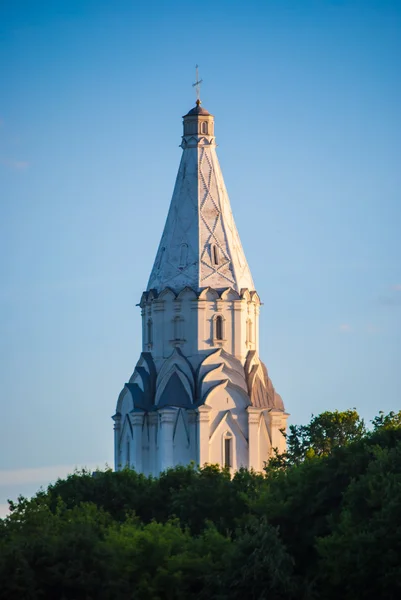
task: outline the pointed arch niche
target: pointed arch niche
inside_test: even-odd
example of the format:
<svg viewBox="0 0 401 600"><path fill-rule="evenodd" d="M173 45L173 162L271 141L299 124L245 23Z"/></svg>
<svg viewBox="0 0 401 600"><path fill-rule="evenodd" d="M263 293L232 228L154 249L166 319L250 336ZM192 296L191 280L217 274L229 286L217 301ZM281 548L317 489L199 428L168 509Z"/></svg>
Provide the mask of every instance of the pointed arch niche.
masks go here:
<svg viewBox="0 0 401 600"><path fill-rule="evenodd" d="M219 264L219 257L220 259L219 252L219 248L216 244L212 244L210 248L211 254L211 259L212 263L214 266L218 266Z"/></svg>
<svg viewBox="0 0 401 600"><path fill-rule="evenodd" d="M174 345L179 345L184 342L184 319L180 316L176 315L172 320L172 336L171 343Z"/></svg>
<svg viewBox="0 0 401 600"><path fill-rule="evenodd" d="M225 318L221 314L213 315L212 322L212 341L213 345L221 345L226 341L225 336L225 329L226 325L225 322Z"/></svg>
<svg viewBox="0 0 401 600"><path fill-rule="evenodd" d="M233 436L230 431L226 431L223 435L223 459L222 463L225 468L231 469L233 466Z"/></svg>

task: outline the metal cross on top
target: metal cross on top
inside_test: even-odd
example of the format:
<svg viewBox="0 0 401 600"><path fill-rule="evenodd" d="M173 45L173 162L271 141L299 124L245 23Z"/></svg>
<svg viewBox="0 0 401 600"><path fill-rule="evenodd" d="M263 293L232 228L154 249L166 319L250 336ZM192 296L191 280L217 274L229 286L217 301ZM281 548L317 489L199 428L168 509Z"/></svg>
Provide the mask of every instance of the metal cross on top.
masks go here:
<svg viewBox="0 0 401 600"><path fill-rule="evenodd" d="M196 82L192 84L192 87L195 87L196 91L197 100L197 104L200 104L200 87L203 81L202 79L200 80L199 81L198 69L198 65L196 65Z"/></svg>

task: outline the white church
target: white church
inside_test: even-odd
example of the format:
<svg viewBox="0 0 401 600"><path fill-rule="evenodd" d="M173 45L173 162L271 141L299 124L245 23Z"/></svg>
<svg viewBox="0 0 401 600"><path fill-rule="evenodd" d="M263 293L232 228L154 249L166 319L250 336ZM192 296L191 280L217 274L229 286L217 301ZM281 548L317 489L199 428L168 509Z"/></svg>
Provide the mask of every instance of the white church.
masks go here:
<svg viewBox="0 0 401 600"><path fill-rule="evenodd" d="M259 314L261 305L236 227L216 152L213 115L203 108L198 98L195 107L183 117L182 156L166 222L147 287L140 301L142 321L142 352L132 375L119 395L114 421L115 470L128 466L141 473L156 475L169 467L188 464L192 461L201 466L206 463L222 465L234 471L243 466L260 472L275 448L282 452L285 448L285 431L287 417L281 397L276 393L264 364L259 357Z"/></svg>

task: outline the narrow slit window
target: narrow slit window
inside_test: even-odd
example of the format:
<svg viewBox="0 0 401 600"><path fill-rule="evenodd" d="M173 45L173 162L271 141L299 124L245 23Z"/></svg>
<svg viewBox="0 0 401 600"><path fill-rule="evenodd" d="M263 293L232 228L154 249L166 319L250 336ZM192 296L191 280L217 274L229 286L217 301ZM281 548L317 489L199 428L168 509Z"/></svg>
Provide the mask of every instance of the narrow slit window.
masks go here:
<svg viewBox="0 0 401 600"><path fill-rule="evenodd" d="M180 267L185 267L187 263L188 247L188 245L184 243L182 245L181 243L180 256Z"/></svg>
<svg viewBox="0 0 401 600"><path fill-rule="evenodd" d="M223 338L223 320L221 316L217 316L215 325L216 327L216 339L218 340L222 340Z"/></svg>
<svg viewBox="0 0 401 600"><path fill-rule="evenodd" d="M130 467L130 442L131 441L127 440L126 445L126 466L129 467Z"/></svg>
<svg viewBox="0 0 401 600"><path fill-rule="evenodd" d="M230 437L225 437L224 442L224 465L227 469L232 467L232 438Z"/></svg>
<svg viewBox="0 0 401 600"><path fill-rule="evenodd" d="M208 133L208 126L207 122L203 122L201 126L201 131L202 133L207 135Z"/></svg>
<svg viewBox="0 0 401 600"><path fill-rule="evenodd" d="M213 244L212 249L212 258L214 266L219 264L219 250L217 246Z"/></svg>

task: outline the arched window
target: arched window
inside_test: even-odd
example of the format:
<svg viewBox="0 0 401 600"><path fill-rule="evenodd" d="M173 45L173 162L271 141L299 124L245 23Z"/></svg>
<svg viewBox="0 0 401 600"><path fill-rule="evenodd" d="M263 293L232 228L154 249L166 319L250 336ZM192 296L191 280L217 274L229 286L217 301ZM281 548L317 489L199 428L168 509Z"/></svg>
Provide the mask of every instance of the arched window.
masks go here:
<svg viewBox="0 0 401 600"><path fill-rule="evenodd" d="M233 467L232 462L232 437L231 433L227 432L224 437L224 448L223 450L224 454L223 461L224 467L229 468Z"/></svg>
<svg viewBox="0 0 401 600"><path fill-rule="evenodd" d="M148 344L152 344L153 330L152 325L152 321L150 318L147 322L147 342Z"/></svg>
<svg viewBox="0 0 401 600"><path fill-rule="evenodd" d="M212 261L214 265L218 265L219 263L219 249L217 245L213 244L211 248L212 252Z"/></svg>
<svg viewBox="0 0 401 600"><path fill-rule="evenodd" d="M181 243L180 254L180 262L179 266L181 267L185 267L187 263L188 247L189 246L185 243L183 243L182 245Z"/></svg>
<svg viewBox="0 0 401 600"><path fill-rule="evenodd" d="M126 446L126 466L129 467L130 467L130 443L129 439L127 439Z"/></svg>
<svg viewBox="0 0 401 600"><path fill-rule="evenodd" d="M221 316L217 316L215 322L215 336L217 340L223 340L223 319Z"/></svg>
<svg viewBox="0 0 401 600"><path fill-rule="evenodd" d="M206 134L207 136L208 132L208 123L206 122L202 122L201 127L201 132L202 134Z"/></svg>

